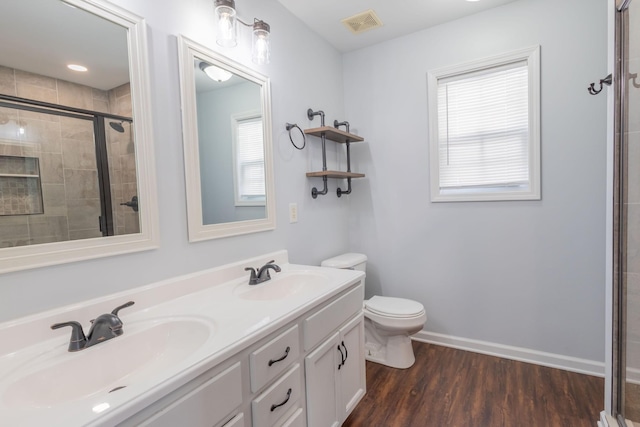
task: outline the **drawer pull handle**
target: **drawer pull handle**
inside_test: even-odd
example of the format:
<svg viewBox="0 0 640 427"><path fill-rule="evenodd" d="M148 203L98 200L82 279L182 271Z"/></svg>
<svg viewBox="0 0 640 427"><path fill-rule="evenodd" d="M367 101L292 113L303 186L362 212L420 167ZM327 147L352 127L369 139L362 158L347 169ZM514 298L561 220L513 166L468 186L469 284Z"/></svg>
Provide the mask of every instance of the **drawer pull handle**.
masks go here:
<svg viewBox="0 0 640 427"><path fill-rule="evenodd" d="M342 364L344 365L345 364L348 357L348 352L345 344L343 340L342 342L342 346L344 349L345 354L344 356L344 360Z"/></svg>
<svg viewBox="0 0 640 427"><path fill-rule="evenodd" d="M284 405L289 401L292 391L292 390L290 387L288 390L286 399L281 403L279 404L272 404L271 407L271 412L272 412L279 407L283 406Z"/></svg>
<svg viewBox="0 0 640 427"><path fill-rule="evenodd" d="M338 364L338 369L341 369L342 365L343 366L346 359L345 360L344 354L340 345L341 344L338 344L337 349L340 353L341 361L339 365Z"/></svg>
<svg viewBox="0 0 640 427"><path fill-rule="evenodd" d="M285 351L285 354L281 358L273 360L274 359L269 360L268 365L269 367L278 362L282 361L287 358L288 355L290 351L290 347L288 346Z"/></svg>

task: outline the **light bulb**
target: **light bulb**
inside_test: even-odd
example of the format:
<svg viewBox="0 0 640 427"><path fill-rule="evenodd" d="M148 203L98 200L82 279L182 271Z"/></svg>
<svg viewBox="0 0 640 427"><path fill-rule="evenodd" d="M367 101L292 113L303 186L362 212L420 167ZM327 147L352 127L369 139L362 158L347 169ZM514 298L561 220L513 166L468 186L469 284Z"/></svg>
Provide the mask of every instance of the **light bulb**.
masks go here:
<svg viewBox="0 0 640 427"><path fill-rule="evenodd" d="M252 58L254 63L261 65L268 64L270 61L270 26L262 21L255 21L253 29Z"/></svg>
<svg viewBox="0 0 640 427"><path fill-rule="evenodd" d="M224 47L233 47L237 45L236 24L236 12L234 6L235 6L234 2L224 1L217 0L215 8L216 26L217 30L216 39L217 44Z"/></svg>

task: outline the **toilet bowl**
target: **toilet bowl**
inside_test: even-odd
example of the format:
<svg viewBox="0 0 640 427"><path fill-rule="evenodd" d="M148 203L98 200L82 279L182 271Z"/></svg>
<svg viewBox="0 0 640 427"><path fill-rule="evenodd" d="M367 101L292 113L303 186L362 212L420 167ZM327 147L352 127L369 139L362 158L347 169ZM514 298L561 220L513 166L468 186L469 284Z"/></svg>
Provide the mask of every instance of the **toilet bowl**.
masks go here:
<svg viewBox="0 0 640 427"><path fill-rule="evenodd" d="M396 368L404 369L413 366L415 359L410 336L422 330L427 318L423 305L415 301L401 298L374 296L364 302L363 308L365 319L365 358L370 361ZM365 271L367 258L365 254L349 253L322 261L321 265L325 267L351 269Z"/></svg>

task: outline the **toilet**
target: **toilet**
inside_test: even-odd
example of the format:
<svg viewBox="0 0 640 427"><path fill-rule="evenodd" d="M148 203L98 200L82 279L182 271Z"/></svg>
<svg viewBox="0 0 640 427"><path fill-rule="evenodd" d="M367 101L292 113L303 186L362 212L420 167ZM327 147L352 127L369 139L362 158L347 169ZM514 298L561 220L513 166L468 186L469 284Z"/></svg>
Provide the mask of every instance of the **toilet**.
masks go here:
<svg viewBox="0 0 640 427"><path fill-rule="evenodd" d="M365 356L367 360L395 368L405 369L414 365L415 359L410 336L422 330L427 318L423 305L415 301L401 298L374 296L364 301L363 309L365 318ZM320 266L327 267L365 271L367 258L365 254L353 253L347 253L323 261Z"/></svg>

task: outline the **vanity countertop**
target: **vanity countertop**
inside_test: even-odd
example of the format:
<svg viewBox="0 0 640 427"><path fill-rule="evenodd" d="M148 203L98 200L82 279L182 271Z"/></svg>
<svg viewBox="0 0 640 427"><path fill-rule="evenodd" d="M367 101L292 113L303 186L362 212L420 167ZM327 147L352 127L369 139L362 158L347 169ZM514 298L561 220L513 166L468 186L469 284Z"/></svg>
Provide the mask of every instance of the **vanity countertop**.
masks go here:
<svg viewBox="0 0 640 427"><path fill-rule="evenodd" d="M53 425L78 426L115 425L246 347L280 328L315 306L329 299L364 278L364 272L289 264L286 250L175 278L97 299L0 324L0 425L40 426ZM135 305L122 310L119 315L124 324L124 335L75 353L67 352L71 330L67 328L51 331L50 324L77 319L88 330L90 320L128 301L135 301ZM272 273L273 280L253 286L247 284L249 275L243 267L262 265L273 259L283 270L279 273ZM118 392L108 393L119 386Z"/></svg>

